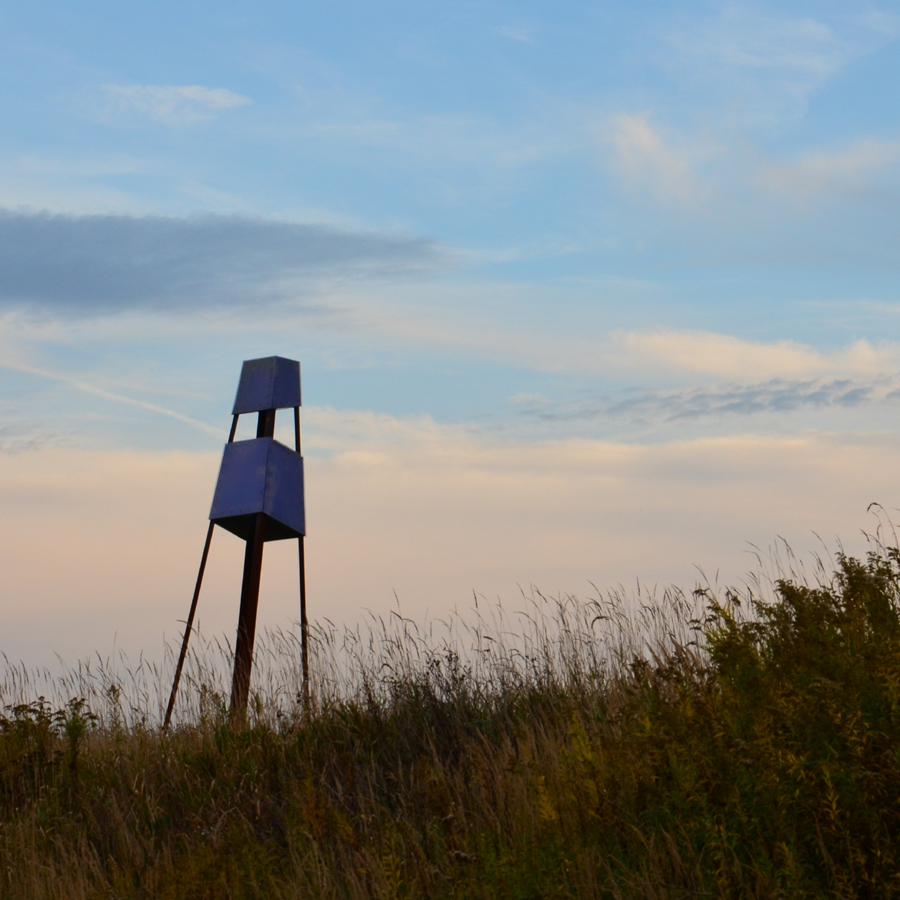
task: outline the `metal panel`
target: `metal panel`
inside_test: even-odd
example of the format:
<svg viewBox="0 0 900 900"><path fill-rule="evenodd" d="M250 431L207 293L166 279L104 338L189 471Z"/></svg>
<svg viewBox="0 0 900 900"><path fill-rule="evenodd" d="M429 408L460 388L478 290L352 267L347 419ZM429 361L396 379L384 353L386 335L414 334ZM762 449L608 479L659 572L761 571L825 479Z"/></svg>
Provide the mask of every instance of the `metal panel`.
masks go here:
<svg viewBox="0 0 900 900"><path fill-rule="evenodd" d="M299 361L292 360L280 357L275 357L276 363L276 372L272 394L272 409L278 409L296 407L301 406L301 374Z"/></svg>
<svg viewBox="0 0 900 900"><path fill-rule="evenodd" d="M249 537L254 516L262 511L274 521L266 533L266 540L280 540L305 534L305 512L302 456L271 438L259 438L235 442L226 445L209 519L244 539Z"/></svg>
<svg viewBox="0 0 900 900"><path fill-rule="evenodd" d="M300 365L298 361L275 356L271 357L244 361L233 411L234 415L255 412L262 410L301 406Z"/></svg>
<svg viewBox="0 0 900 900"><path fill-rule="evenodd" d="M279 442L272 440L269 452L264 511L267 515L291 529L298 534L305 534L305 518L303 458L297 453Z"/></svg>
<svg viewBox="0 0 900 900"><path fill-rule="evenodd" d="M253 439L226 444L209 517L212 521L227 517L263 512L265 495L267 462L270 439Z"/></svg>

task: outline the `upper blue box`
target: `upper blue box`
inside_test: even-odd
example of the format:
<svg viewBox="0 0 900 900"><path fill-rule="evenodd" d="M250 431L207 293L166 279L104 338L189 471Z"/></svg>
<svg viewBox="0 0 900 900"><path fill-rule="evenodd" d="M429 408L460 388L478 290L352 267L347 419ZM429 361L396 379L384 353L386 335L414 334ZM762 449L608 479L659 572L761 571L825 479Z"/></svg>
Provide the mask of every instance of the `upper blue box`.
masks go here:
<svg viewBox="0 0 900 900"><path fill-rule="evenodd" d="M265 410L298 407L301 403L300 362L275 356L266 358L244 361L232 414L235 415Z"/></svg>

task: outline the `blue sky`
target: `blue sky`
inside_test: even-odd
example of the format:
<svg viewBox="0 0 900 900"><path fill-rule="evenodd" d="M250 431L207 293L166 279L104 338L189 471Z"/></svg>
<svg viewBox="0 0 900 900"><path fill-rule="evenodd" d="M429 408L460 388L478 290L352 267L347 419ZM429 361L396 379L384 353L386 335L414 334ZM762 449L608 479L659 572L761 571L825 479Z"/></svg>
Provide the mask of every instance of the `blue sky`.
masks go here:
<svg viewBox="0 0 900 900"><path fill-rule="evenodd" d="M10 654L38 659L49 648L79 654L115 631L143 650L174 631L199 545L241 359L277 353L302 360L310 486L311 588L343 622L399 600L416 615L465 604L473 590L514 601L521 584L557 593L637 579L692 586L698 564L739 579L750 565L745 550L784 534L803 551L817 534L855 541L872 500L890 509L900 482L900 307L898 265L900 11L895 4L781 3L479 3L135 4L0 4L0 527ZM233 615L226 545L208 627L228 630ZM287 568L271 582L270 624L290 620L294 602ZM103 576L103 547L113 547L122 567ZM130 584L134 601L120 614L117 599Z"/></svg>

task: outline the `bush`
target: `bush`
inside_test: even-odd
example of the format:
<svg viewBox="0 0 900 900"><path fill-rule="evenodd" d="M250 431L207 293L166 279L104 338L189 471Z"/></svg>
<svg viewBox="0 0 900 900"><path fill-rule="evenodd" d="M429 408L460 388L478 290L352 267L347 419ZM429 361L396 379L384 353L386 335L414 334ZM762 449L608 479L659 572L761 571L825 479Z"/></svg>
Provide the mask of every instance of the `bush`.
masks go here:
<svg viewBox="0 0 900 900"><path fill-rule="evenodd" d="M787 578L776 583L773 600L698 592L699 613L677 592L643 609L656 637L631 630L622 607L563 599L548 619L529 618L533 638L524 645L476 630L481 654L415 640L413 653L396 652L410 634L387 636L341 696L319 694L314 710L276 709L261 699L251 725L233 730L217 693L208 687L195 722L183 722L166 737L144 718L124 725L117 714L99 721L80 699L55 712L45 699L11 707L0 720L0 883L7 897L163 898L436 897L890 897L900 893L900 718L900 558L889 549L861 561L839 555L832 580L812 587Z"/></svg>

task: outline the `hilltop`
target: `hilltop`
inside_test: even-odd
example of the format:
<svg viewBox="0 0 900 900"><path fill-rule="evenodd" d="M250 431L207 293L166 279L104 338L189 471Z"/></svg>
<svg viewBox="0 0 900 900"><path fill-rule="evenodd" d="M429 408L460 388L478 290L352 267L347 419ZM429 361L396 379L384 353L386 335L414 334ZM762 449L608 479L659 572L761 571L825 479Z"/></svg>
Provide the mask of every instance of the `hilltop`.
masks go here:
<svg viewBox="0 0 900 900"><path fill-rule="evenodd" d="M280 898L891 897L900 893L900 555L883 547L863 561L838 555L833 572L811 585L792 577L777 580L768 599L750 593L670 592L632 617L617 603L563 599L530 618L525 642L475 629L476 650L464 655L445 642L430 644L405 622L357 645L357 671L338 688L326 689L323 642L312 709L258 695L246 728L230 727L221 690L193 683L196 705L166 737L151 716L119 715L114 688L103 708L80 696L57 708L43 698L6 708L0 723L0 893L10 898ZM295 664L283 648L285 673Z"/></svg>

